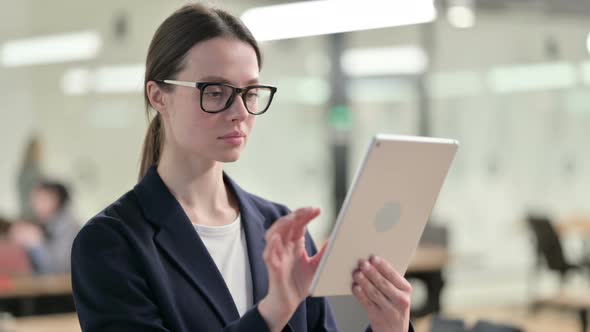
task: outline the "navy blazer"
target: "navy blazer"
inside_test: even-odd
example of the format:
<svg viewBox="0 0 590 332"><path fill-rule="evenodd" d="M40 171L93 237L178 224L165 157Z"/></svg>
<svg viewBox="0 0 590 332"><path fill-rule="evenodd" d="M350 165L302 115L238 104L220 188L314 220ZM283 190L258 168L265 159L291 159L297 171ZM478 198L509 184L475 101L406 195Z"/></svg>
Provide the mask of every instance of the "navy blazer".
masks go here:
<svg viewBox="0 0 590 332"><path fill-rule="evenodd" d="M262 254L265 244L264 233L274 221L290 212L287 208L245 192L224 174L224 181L237 198L246 239L252 279L254 305L241 318L221 274L183 209L167 188L153 165L144 177L134 188L89 221L76 236L72 250L72 277L74 300L83 332L113 331L137 332L258 331L268 331L268 327L259 312L256 304L266 295L268 288L268 277ZM323 298L309 297L298 308L283 331L338 331L328 302ZM316 250L310 236L306 233L306 249L311 256Z"/></svg>

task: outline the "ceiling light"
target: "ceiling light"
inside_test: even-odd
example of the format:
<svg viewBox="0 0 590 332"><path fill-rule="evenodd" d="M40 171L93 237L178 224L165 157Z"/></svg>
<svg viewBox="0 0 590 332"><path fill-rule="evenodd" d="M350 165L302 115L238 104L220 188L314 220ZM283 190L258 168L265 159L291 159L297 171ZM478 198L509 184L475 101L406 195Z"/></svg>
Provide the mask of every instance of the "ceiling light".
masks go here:
<svg viewBox="0 0 590 332"><path fill-rule="evenodd" d="M399 47L374 48L352 49L345 50L341 59L343 72L353 77L372 76L395 75L413 75L422 73L427 69L428 63L428 57L422 48L415 46L403 46Z"/></svg>
<svg viewBox="0 0 590 332"><path fill-rule="evenodd" d="M62 77L61 82L62 91L67 95L82 95L90 93L97 93L101 94L114 93L135 93L143 91L143 83L145 71L145 65L141 64L131 64L127 65L117 65L100 67L96 69L78 68L73 68L66 71Z"/></svg>
<svg viewBox="0 0 590 332"><path fill-rule="evenodd" d="M143 86L145 71L145 67L142 63L135 65L128 65L108 66L102 67L97 69L94 76L94 90L98 93L118 93L139 92L143 90Z"/></svg>
<svg viewBox="0 0 590 332"><path fill-rule="evenodd" d="M448 0L447 14L447 18L450 24L457 28L469 28L475 26L475 21L474 0Z"/></svg>
<svg viewBox="0 0 590 332"><path fill-rule="evenodd" d="M82 32L54 35L8 41L0 46L0 63L4 66L9 67L66 62L92 59L97 55L100 50L102 43L100 36L97 32L91 31L84 31Z"/></svg>
<svg viewBox="0 0 590 332"><path fill-rule="evenodd" d="M557 89L566 89L574 87L578 82L578 73L577 68L573 64L565 62L556 62L554 63L545 63L522 65L509 66L492 68L487 77L493 91L501 94L506 93L536 91L541 91Z"/></svg>
<svg viewBox="0 0 590 332"><path fill-rule="evenodd" d="M395 0L365 0L361 2L354 0L315 0L254 8L246 11L241 18L251 31L256 39L260 41L285 39L371 29L431 22L436 18L436 11L432 0L413 0L409 1Z"/></svg>
<svg viewBox="0 0 590 332"><path fill-rule="evenodd" d="M61 87L63 92L67 95L82 95L87 94L90 88L91 74L89 70L84 68L74 68L66 71L61 80Z"/></svg>
<svg viewBox="0 0 590 332"><path fill-rule="evenodd" d="M474 26L475 22L475 15L473 9L469 7L465 6L454 6L447 9L447 17L450 24L457 28L469 28Z"/></svg>

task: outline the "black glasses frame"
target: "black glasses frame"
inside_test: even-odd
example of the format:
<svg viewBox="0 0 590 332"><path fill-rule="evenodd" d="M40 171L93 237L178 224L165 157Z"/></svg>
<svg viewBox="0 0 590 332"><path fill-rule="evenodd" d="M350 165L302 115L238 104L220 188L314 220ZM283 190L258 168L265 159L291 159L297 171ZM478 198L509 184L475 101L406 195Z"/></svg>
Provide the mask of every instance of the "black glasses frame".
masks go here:
<svg viewBox="0 0 590 332"><path fill-rule="evenodd" d="M240 88L229 84L217 82L194 82L170 80L154 80L157 82L166 84L196 88L200 90L200 106L202 111L213 114L222 112L228 109L233 103L237 94L239 94L248 113L254 115L260 115L264 113L269 109L277 89L276 87L265 85L253 85ZM231 95L222 109L214 111L206 110L203 106L203 95L202 91L208 87L213 85L218 86L225 86L232 89L232 93ZM258 112L252 112L248 107L246 100L247 93L248 91L257 88L264 88L270 90L270 95L268 103L264 109Z"/></svg>

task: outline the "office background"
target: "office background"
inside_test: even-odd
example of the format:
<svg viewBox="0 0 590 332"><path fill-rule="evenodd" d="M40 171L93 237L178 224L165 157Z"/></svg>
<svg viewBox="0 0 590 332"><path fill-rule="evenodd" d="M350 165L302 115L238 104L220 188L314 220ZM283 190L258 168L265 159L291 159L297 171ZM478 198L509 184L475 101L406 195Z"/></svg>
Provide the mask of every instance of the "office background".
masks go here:
<svg viewBox="0 0 590 332"><path fill-rule="evenodd" d="M530 213L549 215L555 222L574 216L590 216L590 2L579 0L489 0L467 1L436 0L437 16L434 22L343 33L263 42L264 62L260 80L280 88L269 112L258 119L242 160L225 168L245 189L293 208L309 205L321 206L323 213L309 228L318 243L328 237L339 206L334 192L346 188L357 167L371 136L377 132L456 138L462 144L433 212L431 223L447 228L451 259L445 269L446 283L442 300L443 308L453 308L525 305L530 301L529 284L535 261L535 248L524 218ZM186 1L169 0L81 1L0 0L0 47L24 38L84 32L100 39L95 53L86 59L47 64L15 64L4 58L0 66L0 215L16 217L19 212L16 180L27 141L33 133L41 137L43 173L71 184L75 212L83 222L136 184L141 144L147 127L141 89L146 49L157 24ZM273 0L221 1L209 2L239 14L252 7L285 3ZM563 240L565 254L573 260L584 258L584 241L579 234L570 234ZM559 287L559 277L548 273L539 275L541 292L550 293ZM567 287L585 289L589 281L587 276L574 276ZM416 297L423 293L417 286Z"/></svg>

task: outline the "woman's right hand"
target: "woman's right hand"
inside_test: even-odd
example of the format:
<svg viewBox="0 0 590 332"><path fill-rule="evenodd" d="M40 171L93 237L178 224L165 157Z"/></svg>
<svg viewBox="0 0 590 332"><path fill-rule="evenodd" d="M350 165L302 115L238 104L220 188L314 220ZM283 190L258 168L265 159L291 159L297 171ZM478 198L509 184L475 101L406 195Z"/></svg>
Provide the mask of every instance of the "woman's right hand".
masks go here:
<svg viewBox="0 0 590 332"><path fill-rule="evenodd" d="M277 220L268 230L265 236L267 244L263 253L263 257L269 273L269 288L268 293L258 306L258 310L270 328L271 332L281 331L301 303L309 294L309 289L315 273L326 247L327 242L315 256L309 257L305 248L305 235L306 225L320 214L320 210L316 208L301 208Z"/></svg>

